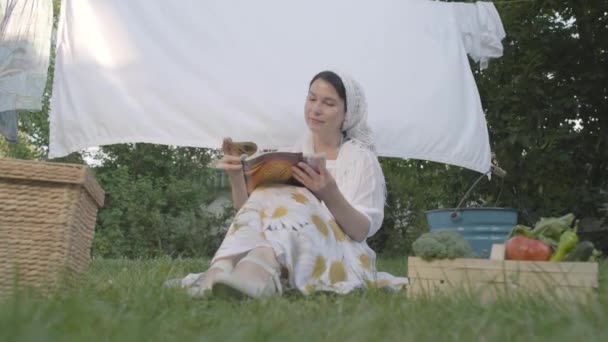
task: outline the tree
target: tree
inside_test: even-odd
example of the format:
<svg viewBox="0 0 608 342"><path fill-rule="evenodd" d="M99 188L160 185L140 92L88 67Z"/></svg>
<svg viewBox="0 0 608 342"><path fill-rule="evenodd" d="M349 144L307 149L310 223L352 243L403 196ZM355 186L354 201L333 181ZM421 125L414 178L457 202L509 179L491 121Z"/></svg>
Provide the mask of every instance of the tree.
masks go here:
<svg viewBox="0 0 608 342"><path fill-rule="evenodd" d="M608 30L606 24L608 17L608 1L541 1L512 3L506 2L499 7L508 35L504 42L505 54L486 71L476 75L488 121L494 150L502 164L511 174L505 181L507 202L519 209L527 223L533 223L540 216L555 215L570 211L582 216L597 215L598 208L606 199L608 164L608 129L607 72Z"/></svg>
<svg viewBox="0 0 608 342"><path fill-rule="evenodd" d="M215 172L206 166L214 154L213 150L194 148L178 148L169 146L146 144L120 144L102 147L99 155L101 166L95 168L97 178L108 195L108 204L99 212L93 251L98 255L109 256L146 257L150 256L167 255L199 256L212 254L219 244L223 228L227 228L225 221L232 213L229 207L223 215L215 216L203 210L204 205L215 198L219 190L214 183Z"/></svg>

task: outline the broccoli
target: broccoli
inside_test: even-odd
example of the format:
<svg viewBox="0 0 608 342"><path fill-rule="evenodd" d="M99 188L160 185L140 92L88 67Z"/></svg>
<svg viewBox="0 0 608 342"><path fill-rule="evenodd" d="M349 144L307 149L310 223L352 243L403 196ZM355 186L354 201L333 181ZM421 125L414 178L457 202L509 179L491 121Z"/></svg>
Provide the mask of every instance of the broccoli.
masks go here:
<svg viewBox="0 0 608 342"><path fill-rule="evenodd" d="M473 257L475 256L470 245L460 233L449 231L440 231L422 234L412 245L413 249L415 255L425 260L443 259L447 258L452 259L460 257Z"/></svg>

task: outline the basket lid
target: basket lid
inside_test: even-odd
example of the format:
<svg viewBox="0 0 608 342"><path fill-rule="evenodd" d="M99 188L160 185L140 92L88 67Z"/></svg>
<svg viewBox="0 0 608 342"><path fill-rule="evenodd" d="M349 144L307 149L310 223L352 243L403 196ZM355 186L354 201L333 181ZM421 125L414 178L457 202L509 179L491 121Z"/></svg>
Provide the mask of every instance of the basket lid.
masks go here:
<svg viewBox="0 0 608 342"><path fill-rule="evenodd" d="M99 207L103 206L105 193L92 174L88 166L78 164L56 163L28 160L24 160L0 158L0 179L7 179L37 181L56 183L73 184L82 185L87 191Z"/></svg>

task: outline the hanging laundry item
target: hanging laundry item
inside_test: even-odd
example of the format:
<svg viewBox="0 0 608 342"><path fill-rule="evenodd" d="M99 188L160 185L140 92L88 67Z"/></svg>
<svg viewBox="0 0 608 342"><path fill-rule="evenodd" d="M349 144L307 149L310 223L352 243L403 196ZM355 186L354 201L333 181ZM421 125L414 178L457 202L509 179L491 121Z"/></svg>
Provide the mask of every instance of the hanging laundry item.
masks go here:
<svg viewBox="0 0 608 342"><path fill-rule="evenodd" d="M146 0L63 0L60 21L50 123L50 157L57 157L92 146L130 142L143 142L196 147L219 147L223 137L230 136L235 140L253 140L263 149L290 145L306 132L303 109L310 79L319 71L333 69L344 71L359 80L366 92L369 106L369 122L375 134L379 155L429 160L457 165L481 172L490 170L490 151L487 124L466 52L485 65L487 59L502 55L502 24L493 4L460 4L419 0L335 1L313 0L296 2L279 0L177 1L150 2Z"/></svg>
<svg viewBox="0 0 608 342"><path fill-rule="evenodd" d="M16 110L23 110L36 111L41 110L43 94L46 83L49 60L53 19L53 7L52 0L0 0L0 133L10 141L16 140L17 114Z"/></svg>
<svg viewBox="0 0 608 342"><path fill-rule="evenodd" d="M494 58L501 57L503 52L502 40L506 35L499 16L493 4L489 2L478 2L474 4L464 3L452 3L457 24L462 37L464 46L467 53L474 61L479 63L481 69L487 68L489 59Z"/></svg>
<svg viewBox="0 0 608 342"><path fill-rule="evenodd" d="M0 112L0 135L4 137L9 143L16 143L18 134L18 112L16 110Z"/></svg>

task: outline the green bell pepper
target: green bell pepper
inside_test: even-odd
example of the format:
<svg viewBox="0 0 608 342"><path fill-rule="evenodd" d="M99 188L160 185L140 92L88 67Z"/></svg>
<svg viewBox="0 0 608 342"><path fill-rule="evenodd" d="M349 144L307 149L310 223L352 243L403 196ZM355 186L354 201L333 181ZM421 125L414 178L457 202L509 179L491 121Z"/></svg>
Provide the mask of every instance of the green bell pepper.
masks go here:
<svg viewBox="0 0 608 342"><path fill-rule="evenodd" d="M549 261L562 261L565 257L571 250L575 248L578 242L578 237L575 231L571 230L567 230L561 234L557 248L551 257Z"/></svg>

